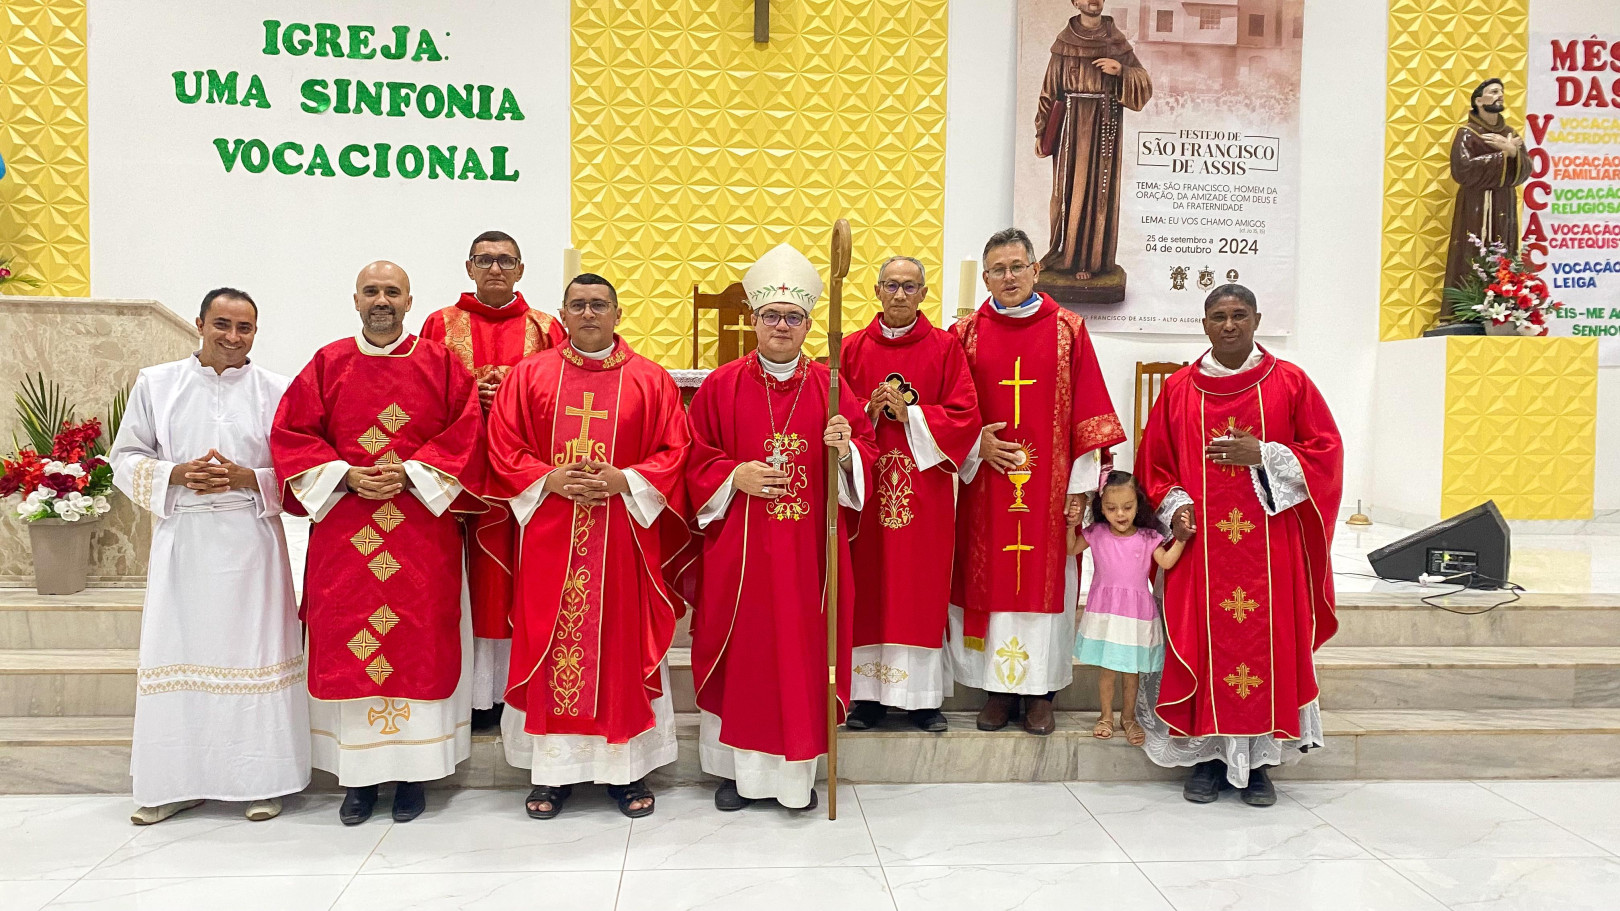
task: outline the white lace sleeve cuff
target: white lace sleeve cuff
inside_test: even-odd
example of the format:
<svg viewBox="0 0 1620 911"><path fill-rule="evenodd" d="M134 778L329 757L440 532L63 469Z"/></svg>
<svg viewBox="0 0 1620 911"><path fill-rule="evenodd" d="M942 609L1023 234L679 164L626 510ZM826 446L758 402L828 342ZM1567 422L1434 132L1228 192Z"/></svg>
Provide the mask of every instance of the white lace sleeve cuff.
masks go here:
<svg viewBox="0 0 1620 911"><path fill-rule="evenodd" d="M947 461L946 456L940 451L928 425L922 407L918 405L910 405L907 409L908 420L906 424L906 434L908 443L918 470L926 470Z"/></svg>
<svg viewBox="0 0 1620 911"><path fill-rule="evenodd" d="M1256 493L1268 515L1277 515L1308 500L1309 494L1301 464L1292 450L1282 443L1267 441L1261 444L1261 466L1251 467L1251 475ZM1262 474L1265 480L1262 484Z"/></svg>
<svg viewBox="0 0 1620 911"><path fill-rule="evenodd" d="M629 490L621 495L628 511L635 522L645 528L650 528L667 504L665 498L634 469L626 469L624 473Z"/></svg>
<svg viewBox="0 0 1620 911"><path fill-rule="evenodd" d="M303 472L289 479L287 484L312 521L320 522L347 491L343 486L346 473L351 466L340 460L334 460Z"/></svg>
<svg viewBox="0 0 1620 911"><path fill-rule="evenodd" d="M404 470L412 482L411 491L429 510L435 516L441 516L462 492L462 485L450 476L424 463L414 460L407 460L404 464Z"/></svg>
<svg viewBox="0 0 1620 911"><path fill-rule="evenodd" d="M1174 487L1167 493L1157 513L1158 520L1162 528L1168 529L1172 527L1172 521L1175 513L1184 507L1195 505L1192 499L1181 487Z"/></svg>
<svg viewBox="0 0 1620 911"><path fill-rule="evenodd" d="M724 515L736 492L733 482L735 468L732 473L710 499L698 512L696 516L696 524L699 529L705 528L715 520Z"/></svg>

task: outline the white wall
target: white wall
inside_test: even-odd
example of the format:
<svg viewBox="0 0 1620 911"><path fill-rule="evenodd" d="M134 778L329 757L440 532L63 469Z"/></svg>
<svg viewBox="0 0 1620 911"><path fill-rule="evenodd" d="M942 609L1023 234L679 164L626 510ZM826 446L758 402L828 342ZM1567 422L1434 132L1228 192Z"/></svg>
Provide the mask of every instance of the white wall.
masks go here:
<svg viewBox="0 0 1620 911"><path fill-rule="evenodd" d="M1307 0L1303 57L1301 141L1303 161L1299 276L1295 334L1262 341L1279 354L1306 367L1323 391L1347 440L1345 503L1367 496L1370 462L1371 403L1377 342L1385 84L1386 16L1383 4ZM949 286L945 289L948 312L956 301L954 262L978 257L985 237L1010 222L1015 127L1013 111L1016 46L1016 4L1003 0L953 0L951 7L945 242ZM1203 336L1096 335L1096 347L1117 412L1129 424L1136 361L1191 360L1205 348ZM1124 465L1131 456L1127 446L1116 461Z"/></svg>
<svg viewBox="0 0 1620 911"><path fill-rule="evenodd" d="M92 293L104 297L154 298L189 318L208 289L226 284L248 290L261 306L261 334L254 357L268 369L294 374L320 345L358 331L351 295L357 271L373 259L394 260L411 275L415 300L409 327L471 287L463 266L470 239L490 227L518 238L527 262L525 296L552 306L561 293L561 249L569 244L569 19L567 2L376 0L339 4L310 0L257 4L222 4L198 0L90 0L88 12ZM334 156L345 143L508 145L522 174L517 182L434 181L294 175L225 173L212 143L214 137L257 137L269 141L323 142ZM526 118L519 123L302 113L298 86L306 78L339 78L511 86ZM438 63L265 55L263 18L290 22L376 25L379 45L394 24L430 29L447 60ZM171 72L210 68L261 74L273 106L270 110L176 102Z"/></svg>

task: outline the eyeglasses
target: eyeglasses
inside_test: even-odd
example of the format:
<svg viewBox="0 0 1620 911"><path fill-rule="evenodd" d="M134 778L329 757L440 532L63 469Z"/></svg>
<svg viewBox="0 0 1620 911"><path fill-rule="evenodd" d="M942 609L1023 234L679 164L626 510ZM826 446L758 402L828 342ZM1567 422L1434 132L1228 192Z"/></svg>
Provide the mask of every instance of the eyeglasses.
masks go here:
<svg viewBox="0 0 1620 911"><path fill-rule="evenodd" d="M477 268L481 270L488 270L493 266L497 265L504 271L511 271L520 265L521 261L516 257L508 255L491 256L486 253L470 257L470 262Z"/></svg>
<svg viewBox="0 0 1620 911"><path fill-rule="evenodd" d="M993 278L1000 279L1009 276L1017 277L1023 275L1031 266L1025 263L1021 263L1008 267L999 267L994 269L986 270L986 274Z"/></svg>
<svg viewBox="0 0 1620 911"><path fill-rule="evenodd" d="M891 280L879 284L879 288L884 294L893 295L902 291L907 297L916 294L926 286L920 283L911 282L901 283Z"/></svg>
<svg viewBox="0 0 1620 911"><path fill-rule="evenodd" d="M780 311L768 311L757 314L758 320L769 327L775 327L784 322L790 328L799 328L807 318L805 314L795 311L784 312Z"/></svg>
<svg viewBox="0 0 1620 911"><path fill-rule="evenodd" d="M610 312L614 305L607 301L597 300L593 301L570 301L563 306L568 313L575 315L583 315L587 310L596 315L604 315Z"/></svg>

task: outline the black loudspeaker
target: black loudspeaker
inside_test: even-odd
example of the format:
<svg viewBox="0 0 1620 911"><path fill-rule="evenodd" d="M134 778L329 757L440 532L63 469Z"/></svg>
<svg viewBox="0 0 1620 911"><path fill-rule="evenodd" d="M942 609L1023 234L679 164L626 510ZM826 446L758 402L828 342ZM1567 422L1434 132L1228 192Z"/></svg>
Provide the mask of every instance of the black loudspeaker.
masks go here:
<svg viewBox="0 0 1620 911"><path fill-rule="evenodd" d="M1368 559L1378 577L1391 580L1418 581L1421 575L1456 577L1455 581L1477 588L1498 588L1509 578L1510 552L1510 533L1507 524L1493 500L1369 553Z"/></svg>

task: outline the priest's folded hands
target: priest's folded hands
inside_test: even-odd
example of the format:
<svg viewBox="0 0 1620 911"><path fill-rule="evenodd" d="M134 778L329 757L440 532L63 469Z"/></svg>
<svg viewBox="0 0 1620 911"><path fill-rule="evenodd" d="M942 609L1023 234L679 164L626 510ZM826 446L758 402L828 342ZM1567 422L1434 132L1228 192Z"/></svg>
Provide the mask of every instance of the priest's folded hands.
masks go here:
<svg viewBox="0 0 1620 911"><path fill-rule="evenodd" d="M348 488L363 499L376 500L388 500L402 492L409 484L409 478L402 466L355 466L349 468L345 476L345 482Z"/></svg>
<svg viewBox="0 0 1620 911"><path fill-rule="evenodd" d="M630 488L624 472L608 463L594 460L582 460L560 466L548 474L543 486L548 492L565 497L580 505L591 506L603 503L613 496L628 492Z"/></svg>

